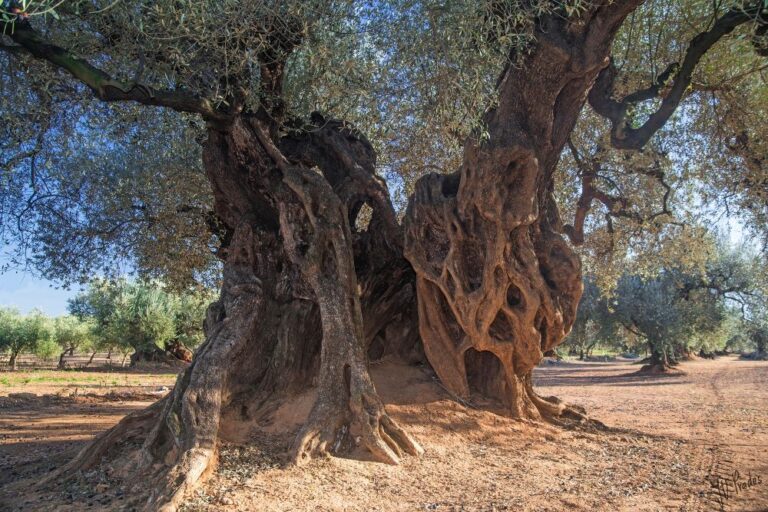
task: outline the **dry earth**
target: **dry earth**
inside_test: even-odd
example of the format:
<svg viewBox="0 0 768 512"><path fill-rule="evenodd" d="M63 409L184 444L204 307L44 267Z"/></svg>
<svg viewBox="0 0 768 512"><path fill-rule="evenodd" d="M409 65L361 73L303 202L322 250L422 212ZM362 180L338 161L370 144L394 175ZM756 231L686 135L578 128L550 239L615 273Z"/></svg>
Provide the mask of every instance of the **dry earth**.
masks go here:
<svg viewBox="0 0 768 512"><path fill-rule="evenodd" d="M450 399L425 369L384 364L373 367L374 378L391 414L414 434L427 450L422 459L408 458L398 467L364 461L364 454L315 461L303 467L284 466L282 456L291 439L292 423L302 420L301 410L277 410L274 423L228 434L230 441L222 446L219 468L187 503L184 510L314 511L403 510L475 511L515 510L538 511L768 511L768 363L724 358L684 363L685 376L631 376L638 367L624 362L596 363L556 363L536 370L538 391L582 406L612 429L604 432L519 422ZM117 421L122 415L148 404L151 394L172 383L172 376L130 375L128 383L111 395L103 395L107 387L90 389L99 394L73 397L71 386L30 389L30 384L0 387L0 455L0 488L18 480L44 474L94 434ZM127 489L102 489L91 480L92 489L32 497L0 490L0 510L122 510ZM19 391L57 394L34 398L7 398ZM130 388L136 377L144 388ZM720 482L720 492L711 484Z"/></svg>

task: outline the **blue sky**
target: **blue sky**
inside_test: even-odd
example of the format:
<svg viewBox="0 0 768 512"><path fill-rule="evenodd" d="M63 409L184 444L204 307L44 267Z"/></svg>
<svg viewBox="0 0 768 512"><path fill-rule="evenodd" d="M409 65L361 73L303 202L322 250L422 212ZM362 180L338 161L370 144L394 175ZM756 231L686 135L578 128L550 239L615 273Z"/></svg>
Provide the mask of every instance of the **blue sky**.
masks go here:
<svg viewBox="0 0 768 512"><path fill-rule="evenodd" d="M57 316L67 313L67 300L79 292L80 287L74 287L69 290L57 289L52 282L38 278L29 273L23 272L10 271L0 275L0 306L13 307L19 309L22 313L26 313L35 308L39 308L46 314L50 316Z"/></svg>

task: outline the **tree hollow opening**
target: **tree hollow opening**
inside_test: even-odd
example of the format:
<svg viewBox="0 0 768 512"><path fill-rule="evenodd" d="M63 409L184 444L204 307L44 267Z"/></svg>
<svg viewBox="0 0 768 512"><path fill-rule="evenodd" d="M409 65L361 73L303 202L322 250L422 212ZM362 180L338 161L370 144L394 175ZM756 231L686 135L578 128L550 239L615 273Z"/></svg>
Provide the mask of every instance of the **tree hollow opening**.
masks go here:
<svg viewBox="0 0 768 512"><path fill-rule="evenodd" d="M488 398L502 402L506 402L507 394L507 385L504 376L504 369L502 363L496 355L488 351L479 351L473 348L468 348L464 354L464 358L467 380L471 398Z"/></svg>

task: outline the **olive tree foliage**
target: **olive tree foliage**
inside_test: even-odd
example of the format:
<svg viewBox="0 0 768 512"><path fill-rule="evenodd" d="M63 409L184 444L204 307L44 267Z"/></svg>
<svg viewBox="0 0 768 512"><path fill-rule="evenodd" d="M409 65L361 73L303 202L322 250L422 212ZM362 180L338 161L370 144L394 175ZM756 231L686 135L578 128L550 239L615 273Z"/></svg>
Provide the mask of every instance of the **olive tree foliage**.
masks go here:
<svg viewBox="0 0 768 512"><path fill-rule="evenodd" d="M262 30L265 18L305 41L288 58L279 110L303 117L316 110L351 121L369 136L379 155L379 167L390 182L396 205L402 208L417 178L430 171L450 172L460 165L465 138L486 136L481 116L495 104L498 70L519 63L532 39L537 17L560 8L566 16L577 15L589 2L525 2L489 0L477 2L267 2L256 0L233 2L162 1L147 3L70 0L5 1L5 13L25 12L43 27L46 38L97 64L110 75L96 95L149 95L142 101L152 104L167 100L153 91L207 99L184 110L206 110L240 100L242 110L255 109L270 94L261 90L259 62L276 49L276 31ZM713 30L721 17L750 4L652 0L632 12L614 41L612 95L625 102L622 123L640 128L656 110L676 102L681 106L643 152L615 149L610 141L616 132L604 115L586 107L561 161L556 189L564 218L587 260L608 269L599 279L614 280L627 254L639 252L671 258L692 256L697 252L673 249L701 243L701 232L687 228L704 207L749 219L759 233L764 224L766 199L764 115L767 99L764 20L759 18L724 34L683 74L689 45L699 34ZM96 270L116 275L135 269L146 275L166 276L168 283L214 282L218 274L215 253L219 235L195 140L204 127L194 117L170 111L157 112L126 104L106 105L93 101L82 84L57 80L60 71L31 59L8 43L0 51L0 191L0 235L7 243L6 265L30 265L54 279L86 281Z"/></svg>
<svg viewBox="0 0 768 512"><path fill-rule="evenodd" d="M116 349L123 353L137 352L151 354L158 351L164 352L174 343L192 349L201 343L203 338L203 320L206 306L212 299L211 293L204 291L175 292L155 281L138 281L97 279L90 282L87 289L70 301L69 309L72 314L90 323L93 335L101 349Z"/></svg>
<svg viewBox="0 0 768 512"><path fill-rule="evenodd" d="M16 370L18 356L23 353L33 353L44 358L48 358L56 354L55 344L52 338L53 334L50 321L40 310L34 310L26 315L21 315L17 310L9 308L0 308L0 351L6 352L9 356L8 363L12 370Z"/></svg>
<svg viewBox="0 0 768 512"><path fill-rule="evenodd" d="M9 308L0 308L0 350L4 353L9 353L9 356L13 357L13 352L19 341L18 336L21 318L18 310ZM21 350L20 347L17 352Z"/></svg>

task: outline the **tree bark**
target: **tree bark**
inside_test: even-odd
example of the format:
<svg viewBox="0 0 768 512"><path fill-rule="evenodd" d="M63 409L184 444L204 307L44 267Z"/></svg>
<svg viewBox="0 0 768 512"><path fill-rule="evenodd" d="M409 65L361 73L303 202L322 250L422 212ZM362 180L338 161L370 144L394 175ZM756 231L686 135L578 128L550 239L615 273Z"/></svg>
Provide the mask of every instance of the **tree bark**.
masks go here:
<svg viewBox="0 0 768 512"><path fill-rule="evenodd" d="M11 352L9 360L9 367L10 365L12 371L16 371L17 369L17 360L18 352Z"/></svg>

